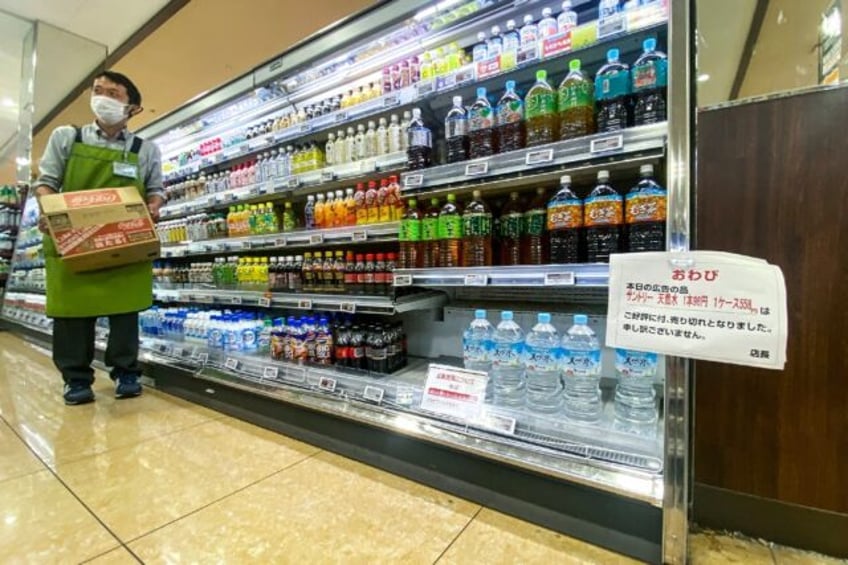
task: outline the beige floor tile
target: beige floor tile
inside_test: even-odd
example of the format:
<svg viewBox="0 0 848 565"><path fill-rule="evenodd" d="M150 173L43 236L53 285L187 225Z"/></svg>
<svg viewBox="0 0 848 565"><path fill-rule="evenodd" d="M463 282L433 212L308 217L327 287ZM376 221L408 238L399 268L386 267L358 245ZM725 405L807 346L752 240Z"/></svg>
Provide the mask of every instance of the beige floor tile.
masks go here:
<svg viewBox="0 0 848 565"><path fill-rule="evenodd" d="M118 541L105 529L94 518L49 471L45 470L0 483L0 513L4 522L0 526L0 563L7 564L28 563L77 563L105 552L118 545Z"/></svg>
<svg viewBox="0 0 848 565"><path fill-rule="evenodd" d="M620 555L544 528L489 509L484 508L452 545L439 561L439 565L448 564L483 564L490 565L519 563L523 565L540 564L629 564L640 563Z"/></svg>
<svg viewBox="0 0 848 565"><path fill-rule="evenodd" d="M0 421L0 482L44 469L43 464L32 453L4 421Z"/></svg>
<svg viewBox="0 0 848 565"><path fill-rule="evenodd" d="M131 446L113 450L75 462L58 464L57 472L75 493L124 541L131 540L318 452L316 448L254 426L236 421L213 421Z"/></svg>
<svg viewBox="0 0 848 565"><path fill-rule="evenodd" d="M85 565L136 565L140 562L122 546L115 549L86 562Z"/></svg>
<svg viewBox="0 0 848 565"><path fill-rule="evenodd" d="M689 536L689 553L691 565L721 565L735 563L742 563L747 565L766 564L773 564L770 548L756 541L752 540L709 532L696 533Z"/></svg>
<svg viewBox="0 0 848 565"><path fill-rule="evenodd" d="M848 564L848 560L839 559L811 552L807 552L796 549L779 546L774 546L773 551L777 565L844 565Z"/></svg>
<svg viewBox="0 0 848 565"><path fill-rule="evenodd" d="M146 563L298 563L345 564L406 563L432 564L480 507L433 489L325 452L130 544L130 548Z"/></svg>

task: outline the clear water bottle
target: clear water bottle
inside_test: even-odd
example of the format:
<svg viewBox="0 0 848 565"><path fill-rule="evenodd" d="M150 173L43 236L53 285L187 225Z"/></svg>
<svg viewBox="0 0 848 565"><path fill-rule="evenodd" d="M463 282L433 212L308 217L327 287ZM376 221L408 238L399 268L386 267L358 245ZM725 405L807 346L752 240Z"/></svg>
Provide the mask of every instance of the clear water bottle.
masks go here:
<svg viewBox="0 0 848 565"><path fill-rule="evenodd" d="M475 313L475 317L463 335L463 355L464 367L469 370L489 372L492 366L492 358L494 327L488 322L486 310L478 309Z"/></svg>
<svg viewBox="0 0 848 565"><path fill-rule="evenodd" d="M589 328L587 315L577 314L574 318L574 323L563 338L561 353L561 366L564 377L565 393L565 413L570 419L585 422L594 422L599 420L602 410L602 402L599 384L601 367L601 348L599 342L591 328Z"/></svg>
<svg viewBox="0 0 848 565"><path fill-rule="evenodd" d="M563 387L558 364L559 338L556 328L551 324L551 315L547 313L538 313L537 323L527 335L523 355L526 372L527 406L532 410L545 413L558 412L562 405L562 393Z"/></svg>
<svg viewBox="0 0 848 565"><path fill-rule="evenodd" d="M514 320L513 311L503 311L501 315L501 321L495 330L493 340L493 352L492 367L490 375L493 382L495 400L497 404L509 406L519 406L524 403L525 383L524 367L522 361L524 341L524 333L518 324Z"/></svg>
<svg viewBox="0 0 848 565"><path fill-rule="evenodd" d="M653 386L653 382L657 371L658 357L656 353L642 352L620 349L616 349L616 371L618 379L615 395L615 414L616 420L627 424L648 425L654 424L657 420L656 393Z"/></svg>

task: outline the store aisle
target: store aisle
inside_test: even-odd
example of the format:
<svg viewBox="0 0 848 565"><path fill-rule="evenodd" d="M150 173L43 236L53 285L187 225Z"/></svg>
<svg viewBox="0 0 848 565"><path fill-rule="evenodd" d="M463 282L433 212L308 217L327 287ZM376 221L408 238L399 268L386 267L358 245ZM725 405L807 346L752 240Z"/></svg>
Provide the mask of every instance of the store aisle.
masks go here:
<svg viewBox="0 0 848 565"><path fill-rule="evenodd" d="M0 333L0 548L1 563L188 563L505 563L633 563L623 557L452 496L152 390L139 399L115 401L108 376L98 372L95 404L68 408L62 403L60 382L45 351L7 333ZM693 563L821 563L809 556L725 536L699 535L692 540Z"/></svg>

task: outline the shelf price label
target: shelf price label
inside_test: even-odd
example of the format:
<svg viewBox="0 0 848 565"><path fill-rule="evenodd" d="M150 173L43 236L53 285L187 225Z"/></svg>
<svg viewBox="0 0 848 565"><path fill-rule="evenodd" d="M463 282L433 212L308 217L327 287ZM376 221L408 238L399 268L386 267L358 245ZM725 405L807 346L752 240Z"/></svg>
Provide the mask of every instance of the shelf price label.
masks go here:
<svg viewBox="0 0 848 565"><path fill-rule="evenodd" d="M284 237L279 237L274 240L273 245L276 247L283 247L287 246L287 239Z"/></svg>
<svg viewBox="0 0 848 565"><path fill-rule="evenodd" d="M259 307L270 308L271 306L271 299L267 297L262 297L258 299L258 305Z"/></svg>
<svg viewBox="0 0 848 565"><path fill-rule="evenodd" d="M492 413L485 413L476 418L471 424L481 428L490 430L508 435L514 435L516 426L516 419L514 418Z"/></svg>
<svg viewBox="0 0 848 565"><path fill-rule="evenodd" d="M424 175L421 173L414 173L412 174L407 174L404 178L404 188L410 188L419 187L423 185Z"/></svg>
<svg viewBox="0 0 848 565"><path fill-rule="evenodd" d="M174 347L172 353L174 357L181 358L185 355L185 350L181 347Z"/></svg>
<svg viewBox="0 0 848 565"><path fill-rule="evenodd" d="M383 99L383 108L387 108L399 105L400 103L400 97L398 93L393 93L386 95Z"/></svg>
<svg viewBox="0 0 848 565"><path fill-rule="evenodd" d="M324 243L324 235L320 233L316 233L318 234L310 234L309 241L310 245L320 245Z"/></svg>
<svg viewBox="0 0 848 565"><path fill-rule="evenodd" d="M610 36L626 32L626 21L624 12L620 12L609 16L605 17L597 21L597 39L600 40Z"/></svg>
<svg viewBox="0 0 848 565"><path fill-rule="evenodd" d="M302 299L298 301L297 309L301 309L310 310L312 309L312 301L308 299Z"/></svg>
<svg viewBox="0 0 848 565"><path fill-rule="evenodd" d="M340 111L335 114L334 122L337 124L348 121L349 117L349 115L347 111Z"/></svg>
<svg viewBox="0 0 848 565"><path fill-rule="evenodd" d="M284 370L284 378L296 383L304 383L306 380L306 371L304 367L286 367Z"/></svg>
<svg viewBox="0 0 848 565"><path fill-rule="evenodd" d="M501 55L494 56L496 57L477 62L476 70L478 80L483 80L500 73L501 67Z"/></svg>
<svg viewBox="0 0 848 565"><path fill-rule="evenodd" d="M393 286L398 287L412 286L413 279L412 275L404 274L397 274L393 276Z"/></svg>
<svg viewBox="0 0 848 565"><path fill-rule="evenodd" d="M309 133L312 129L312 125L308 123L304 123L299 125L297 129L297 133L302 135L303 134Z"/></svg>
<svg viewBox="0 0 848 565"><path fill-rule="evenodd" d="M573 286L575 283L575 273L566 271L567 272L546 273L544 277L544 286Z"/></svg>
<svg viewBox="0 0 848 565"><path fill-rule="evenodd" d="M231 299L231 304L236 305L241 305L242 303L242 298L239 296L233 296Z"/></svg>
<svg viewBox="0 0 848 565"><path fill-rule="evenodd" d="M370 385L366 385L362 395L365 400L372 402L379 405L382 402L385 392L382 388Z"/></svg>
<svg viewBox="0 0 848 565"><path fill-rule="evenodd" d="M351 238L353 242L362 242L367 241L367 232L363 230L359 231L354 231L352 234Z"/></svg>
<svg viewBox="0 0 848 565"><path fill-rule="evenodd" d="M436 86L435 82L431 80L432 81L420 82L417 85L417 97L421 98L431 94L436 91Z"/></svg>
<svg viewBox="0 0 848 565"><path fill-rule="evenodd" d="M293 177L289 177L286 184L288 188L292 189L297 188L300 184L299 178L296 176L291 176Z"/></svg>
<svg viewBox="0 0 848 565"><path fill-rule="evenodd" d="M590 144L590 151L592 154L613 152L622 150L624 146L623 141L623 135L619 134L614 136L605 137L597 139L593 139Z"/></svg>
<svg viewBox="0 0 848 565"><path fill-rule="evenodd" d="M268 379L277 380L279 373L279 369L276 367L266 366L263 372L263 378Z"/></svg>
<svg viewBox="0 0 848 565"><path fill-rule="evenodd" d="M488 275L484 273L469 273L464 276L464 286L486 286L488 283Z"/></svg>
<svg viewBox="0 0 848 565"><path fill-rule="evenodd" d="M467 164L465 170L465 176L476 176L487 175L489 168L489 161L482 161L484 162L471 163Z"/></svg>
<svg viewBox="0 0 848 565"><path fill-rule="evenodd" d="M353 302L341 302L340 305L340 311L343 312L352 314L356 312L356 304Z"/></svg>
<svg viewBox="0 0 848 565"><path fill-rule="evenodd" d="M543 40L542 45L542 57L545 58L557 55L571 50L572 44L570 31L566 31L566 32L553 35Z"/></svg>
<svg viewBox="0 0 848 565"><path fill-rule="evenodd" d="M532 166L539 165L553 161L554 150L551 148L546 149L540 149L526 152L525 164L528 166Z"/></svg>
<svg viewBox="0 0 848 565"><path fill-rule="evenodd" d="M320 377L318 384L318 388L323 391L333 393L336 389L337 383L336 379L329 377L323 376L325 377Z"/></svg>
<svg viewBox="0 0 848 565"><path fill-rule="evenodd" d="M208 361L208 353L202 352L203 353L198 353L195 359L198 365L203 366L207 365Z"/></svg>
<svg viewBox="0 0 848 565"><path fill-rule="evenodd" d="M421 403L421 409L466 421L473 420L478 417L484 404L488 377L486 373L466 370L444 365L431 364L428 369L427 378Z"/></svg>
<svg viewBox="0 0 848 565"><path fill-rule="evenodd" d="M322 183L331 182L336 178L335 172L331 170L326 170L321 172L321 181Z"/></svg>
<svg viewBox="0 0 848 565"><path fill-rule="evenodd" d="M240 364L238 359L232 358L227 358L225 362L225 368L232 371L238 370Z"/></svg>

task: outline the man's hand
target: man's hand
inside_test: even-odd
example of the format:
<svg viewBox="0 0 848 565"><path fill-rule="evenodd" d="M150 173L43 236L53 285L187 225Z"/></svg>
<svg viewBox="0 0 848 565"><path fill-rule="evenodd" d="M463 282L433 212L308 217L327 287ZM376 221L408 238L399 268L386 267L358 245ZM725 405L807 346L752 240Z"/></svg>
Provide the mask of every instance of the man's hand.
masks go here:
<svg viewBox="0 0 848 565"><path fill-rule="evenodd" d="M49 232L47 218L45 215L41 214L40 213L38 221L38 228L40 232L44 235L50 235Z"/></svg>
<svg viewBox="0 0 848 565"><path fill-rule="evenodd" d="M158 222L160 217L160 209L165 203L165 199L158 195L156 196L152 196L147 199L147 203L148 209L152 218L156 222Z"/></svg>
<svg viewBox="0 0 848 565"><path fill-rule="evenodd" d="M56 191L50 187L45 185L40 185L35 188L34 193L39 204L39 212L40 210L40 197L43 196L56 193ZM48 224L46 216L42 213L40 213L38 221L38 230L44 235L49 235Z"/></svg>

